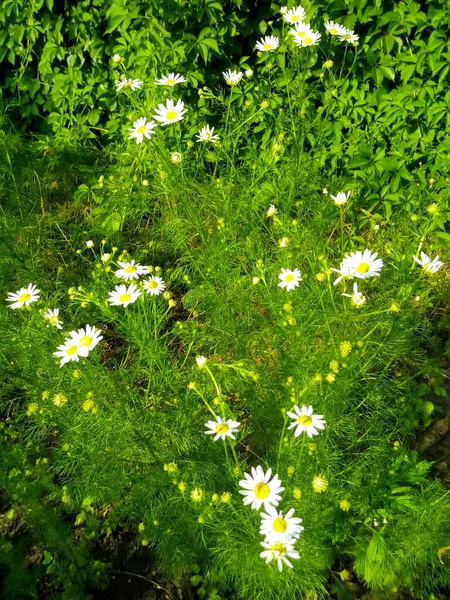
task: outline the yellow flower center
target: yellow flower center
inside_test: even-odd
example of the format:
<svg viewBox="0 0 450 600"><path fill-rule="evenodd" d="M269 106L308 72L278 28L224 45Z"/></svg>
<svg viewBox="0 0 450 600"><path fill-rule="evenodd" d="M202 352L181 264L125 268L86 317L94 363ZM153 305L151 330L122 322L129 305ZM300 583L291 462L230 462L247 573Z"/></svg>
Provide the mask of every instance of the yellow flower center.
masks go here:
<svg viewBox="0 0 450 600"><path fill-rule="evenodd" d="M170 121L175 119L178 115L177 111L173 110L166 112L166 119Z"/></svg>
<svg viewBox="0 0 450 600"><path fill-rule="evenodd" d="M137 128L137 132L138 134L142 134L145 133L146 129L146 125L142 125Z"/></svg>
<svg viewBox="0 0 450 600"><path fill-rule="evenodd" d="M264 45L264 49L266 50L270 50L271 49L273 45L271 43L267 43Z"/></svg>
<svg viewBox="0 0 450 600"><path fill-rule="evenodd" d="M292 21L290 22L295 22L299 21L299 16L297 15L292 15L290 20Z"/></svg>
<svg viewBox="0 0 450 600"><path fill-rule="evenodd" d="M306 427L311 425L312 423L312 419L310 416L306 415L302 415L297 418L297 423Z"/></svg>
<svg viewBox="0 0 450 600"><path fill-rule="evenodd" d="M287 522L284 518L280 517L277 517L273 522L273 530L279 533L283 533L286 531L287 527Z"/></svg>
<svg viewBox="0 0 450 600"><path fill-rule="evenodd" d="M254 493L256 498L261 499L266 499L269 495L270 491L269 487L266 483L263 482L257 483L254 488Z"/></svg>
<svg viewBox="0 0 450 600"><path fill-rule="evenodd" d="M369 264L365 262L361 262L356 269L357 272L360 273L366 273L368 272L370 268Z"/></svg>
<svg viewBox="0 0 450 600"><path fill-rule="evenodd" d="M80 340L80 346L87 346L91 345L92 341L93 341L92 337L85 335Z"/></svg>
<svg viewBox="0 0 450 600"><path fill-rule="evenodd" d="M124 293L119 296L119 301L122 302L127 302L131 299L131 295L127 293Z"/></svg>
<svg viewBox="0 0 450 600"><path fill-rule="evenodd" d="M339 34L338 33L338 30L336 28L332 28L329 30L330 34L335 35Z"/></svg>
<svg viewBox="0 0 450 600"><path fill-rule="evenodd" d="M352 38L351 34L345 34L344 37L346 40L350 40Z"/></svg>
<svg viewBox="0 0 450 600"><path fill-rule="evenodd" d="M51 324L56 325L58 324L59 320L57 316L55 315L54 315L50 317L49 316L49 320Z"/></svg>
<svg viewBox="0 0 450 600"><path fill-rule="evenodd" d="M293 274L288 274L285 279L286 281L286 282L290 283L294 281L295 277Z"/></svg>
<svg viewBox="0 0 450 600"><path fill-rule="evenodd" d="M75 345L67 348L66 353L68 356L72 356L76 354L77 352L78 347Z"/></svg>
<svg viewBox="0 0 450 600"><path fill-rule="evenodd" d="M310 37L305 37L303 41L305 45L309 45L313 43L313 39Z"/></svg>
<svg viewBox="0 0 450 600"><path fill-rule="evenodd" d="M19 302L25 302L31 298L31 294L30 294L26 292L26 293L21 294L18 299Z"/></svg>
<svg viewBox="0 0 450 600"><path fill-rule="evenodd" d="M229 427L226 423L222 423L224 424L218 424L216 427L216 433L220 434L224 434L228 432L230 428Z"/></svg>
<svg viewBox="0 0 450 600"><path fill-rule="evenodd" d="M158 288L158 283L159 282L152 280L148 282L148 285L149 287L154 289Z"/></svg>
<svg viewBox="0 0 450 600"><path fill-rule="evenodd" d="M166 81L166 85L168 85L169 86L174 84L175 82L175 80L173 79L167 79Z"/></svg>
<svg viewBox="0 0 450 600"><path fill-rule="evenodd" d="M297 37L304 37L306 34L306 32L302 30L300 30L296 32Z"/></svg>
<svg viewBox="0 0 450 600"><path fill-rule="evenodd" d="M136 266L130 265L129 266L125 268L125 272L130 273L135 273L137 270Z"/></svg>
<svg viewBox="0 0 450 600"><path fill-rule="evenodd" d="M284 555L286 552L286 548L284 544L280 542L271 546L270 550L277 553L280 555Z"/></svg>

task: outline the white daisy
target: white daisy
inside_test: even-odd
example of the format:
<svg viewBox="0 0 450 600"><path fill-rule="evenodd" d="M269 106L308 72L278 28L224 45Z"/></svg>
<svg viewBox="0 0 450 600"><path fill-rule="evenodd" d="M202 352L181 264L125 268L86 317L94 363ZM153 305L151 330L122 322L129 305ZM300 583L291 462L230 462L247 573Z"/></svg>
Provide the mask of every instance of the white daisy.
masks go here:
<svg viewBox="0 0 450 600"><path fill-rule="evenodd" d="M122 78L122 79L116 82L116 91L118 92L122 90L122 89L129 88L133 91L142 87L143 83L143 82L137 79L132 79Z"/></svg>
<svg viewBox="0 0 450 600"><path fill-rule="evenodd" d="M86 240L86 247L88 248L92 248L94 246L94 242L92 240L88 240L87 242Z"/></svg>
<svg viewBox="0 0 450 600"><path fill-rule="evenodd" d="M281 486L281 482L276 474L271 481L272 471L270 467L265 474L262 468L260 466L251 468L251 477L248 473L244 473L245 480L239 481L239 486L245 490L238 492L244 496L243 501L245 505L251 504L251 508L258 510L263 506L266 511L272 506L277 506L282 498L280 494L285 488Z"/></svg>
<svg viewBox="0 0 450 600"><path fill-rule="evenodd" d="M287 411L286 414L294 420L289 426L288 429L296 428L294 435L297 437L305 431L310 438L318 434L318 429L324 429L326 423L323 419L323 415L314 415L312 406L306 407L304 404L300 409L297 405L293 408L294 412Z"/></svg>
<svg viewBox="0 0 450 600"><path fill-rule="evenodd" d="M261 542L261 544L266 550L260 553L260 557L265 559L267 564L271 562L271 561L276 560L278 564L279 571L281 572L283 568L283 563L287 565L289 568L293 568L292 563L287 558L297 559L301 558L299 554L294 548L296 539L285 539L287 540L277 542L268 540L270 541Z"/></svg>
<svg viewBox="0 0 450 600"><path fill-rule="evenodd" d="M77 331L73 331L69 333L69 337L72 341L78 345L80 349L86 349L89 353L103 338L101 334L101 330L94 327L95 326L86 325L85 328L81 328Z"/></svg>
<svg viewBox="0 0 450 600"><path fill-rule="evenodd" d="M314 33L312 29L309 24L303 22L299 22L296 26L289 31L290 34L294 36L294 38L303 38L309 36L310 36Z"/></svg>
<svg viewBox="0 0 450 600"><path fill-rule="evenodd" d="M331 21L328 21L324 23L325 27L329 34L333 35L334 36L342 36L346 34L348 30L343 26L335 22Z"/></svg>
<svg viewBox="0 0 450 600"><path fill-rule="evenodd" d="M160 122L163 126L177 122L182 120L184 115L186 111L184 108L184 103L182 100L178 100L176 105L172 99L168 99L165 104L159 104L155 111L156 113L153 118Z"/></svg>
<svg viewBox="0 0 450 600"><path fill-rule="evenodd" d="M262 522L261 522L260 533L266 536L266 542L272 541L275 542L291 538L296 539L304 529L300 524L303 520L294 516L294 509L290 509L284 516L282 511L278 512L275 507L269 507L266 513L261 513Z"/></svg>
<svg viewBox="0 0 450 600"><path fill-rule="evenodd" d="M215 435L214 440L215 441L219 439L225 440L226 437L230 437L231 439L235 439L234 433L236 433L241 422L237 422L231 419L227 419L219 417L216 417L216 421L213 420L206 422L205 427L209 428L209 431L205 431L205 434L211 435Z"/></svg>
<svg viewBox="0 0 450 600"><path fill-rule="evenodd" d="M55 309L48 309L43 313L43 317L48 320L51 324L59 329L62 329L62 322L59 318L59 309L57 308Z"/></svg>
<svg viewBox="0 0 450 600"><path fill-rule="evenodd" d="M203 368L206 362L207 362L207 358L203 356L199 357L196 357L196 361L199 369Z"/></svg>
<svg viewBox="0 0 450 600"><path fill-rule="evenodd" d="M301 37L296 35L294 38L295 43L299 46L302 47L306 47L311 46L316 44L320 41L321 37L321 34L313 31L310 32L312 33L305 34L307 35Z"/></svg>
<svg viewBox="0 0 450 600"><path fill-rule="evenodd" d="M351 298L352 302L354 306L359 308L360 307L366 302L366 297L361 293L363 292L358 291L357 283L354 283L353 288L353 294L342 293L341 295L344 296Z"/></svg>
<svg viewBox="0 0 450 600"><path fill-rule="evenodd" d="M335 280L334 285L340 282L344 277L364 279L380 275L381 268L383 267L383 263L382 259L377 259L378 253L374 253L372 254L370 250L366 249L363 252L359 251L353 252L345 256L341 264L339 269L330 268L341 275Z"/></svg>
<svg viewBox="0 0 450 600"><path fill-rule="evenodd" d="M197 139L197 142L208 142L217 143L219 140L219 136L216 134L214 134L214 127L209 128L209 125L205 125L199 132L200 133L196 135Z"/></svg>
<svg viewBox="0 0 450 600"><path fill-rule="evenodd" d="M296 23L300 22L304 19L305 15L305 11L303 7L299 6L297 7L296 7L286 11L283 15L283 19L288 22L291 23Z"/></svg>
<svg viewBox="0 0 450 600"><path fill-rule="evenodd" d="M269 208L266 213L267 216L270 217L274 216L277 212L277 210L274 204L271 204L269 207Z"/></svg>
<svg viewBox="0 0 450 600"><path fill-rule="evenodd" d="M439 259L439 255L434 258L433 260L427 255L423 252L421 252L421 259L415 256L413 258L419 265L423 267L424 271L431 274L436 272L444 265Z"/></svg>
<svg viewBox="0 0 450 600"><path fill-rule="evenodd" d="M118 53L114 54L112 58L113 60L113 62L118 63L123 62L123 58L118 54L116 54Z"/></svg>
<svg viewBox="0 0 450 600"><path fill-rule="evenodd" d="M109 292L109 303L113 306L122 306L126 307L129 303L134 303L141 294L141 291L137 289L136 285L132 284L128 286L122 284L115 287L114 291Z"/></svg>
<svg viewBox="0 0 450 600"><path fill-rule="evenodd" d="M23 306L29 306L33 302L37 301L40 297L39 294L40 290L37 289L35 285L30 283L27 288L23 288L19 289L16 293L9 293L6 299L7 302L13 302L13 304L9 305L9 308L14 309L20 308Z"/></svg>
<svg viewBox="0 0 450 600"><path fill-rule="evenodd" d="M139 279L139 276L148 273L148 267L140 265L139 263L135 263L135 260L131 260L130 262L117 261L121 268L115 272L115 276L120 279L127 281L135 279Z"/></svg>
<svg viewBox="0 0 450 600"><path fill-rule="evenodd" d="M136 144L139 144L143 142L144 137L148 139L154 133L153 130L157 125L154 121L147 122L146 117L141 117L133 123L133 127L129 129L130 133L128 139L136 139Z"/></svg>
<svg viewBox="0 0 450 600"><path fill-rule="evenodd" d="M164 76L160 79L156 79L154 83L157 85L162 85L172 87L180 83L186 82L186 79L182 76L178 74L172 73L168 74L170 75Z"/></svg>
<svg viewBox="0 0 450 600"><path fill-rule="evenodd" d="M338 192L336 196L330 195L336 205L342 205L346 203L350 197L351 192L350 190L347 194L344 192Z"/></svg>
<svg viewBox="0 0 450 600"><path fill-rule="evenodd" d="M279 41L277 37L273 36L266 36L256 43L255 48L256 50L263 51L268 51L276 49L279 45Z"/></svg>
<svg viewBox="0 0 450 600"><path fill-rule="evenodd" d="M345 41L352 44L358 41L359 40L359 36L354 33L354 31L350 30L346 30L346 31L343 35L339 34L339 37L341 41Z"/></svg>
<svg viewBox="0 0 450 600"><path fill-rule="evenodd" d="M80 347L74 339L70 338L66 338L65 343L57 347L57 351L53 353L53 356L61 358L60 363L60 367L61 367L68 362L72 361L79 362L79 357L86 357L88 354L88 349L85 347Z"/></svg>
<svg viewBox="0 0 450 600"><path fill-rule="evenodd" d="M281 272L278 277L282 281L277 285L282 288L286 288L286 291L290 291L297 287L300 281L302 281L300 270L297 268L293 271L286 269L282 268Z"/></svg>
<svg viewBox="0 0 450 600"><path fill-rule="evenodd" d="M229 71L222 72L222 74L227 84L233 87L239 85L240 82L243 76L243 73L238 71L231 71L231 69L227 70Z"/></svg>
<svg viewBox="0 0 450 600"><path fill-rule="evenodd" d="M151 276L148 280L143 281L143 286L149 295L159 295L165 290L166 286L164 282L161 277L156 276Z"/></svg>

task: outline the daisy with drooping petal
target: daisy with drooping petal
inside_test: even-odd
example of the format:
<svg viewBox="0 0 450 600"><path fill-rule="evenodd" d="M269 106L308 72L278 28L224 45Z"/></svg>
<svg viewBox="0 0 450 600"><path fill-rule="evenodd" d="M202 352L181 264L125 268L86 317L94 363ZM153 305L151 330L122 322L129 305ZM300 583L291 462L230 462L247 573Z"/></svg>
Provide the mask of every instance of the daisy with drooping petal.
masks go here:
<svg viewBox="0 0 450 600"><path fill-rule="evenodd" d="M243 76L243 73L238 71L231 71L231 69L229 69L229 70L222 73L223 76L227 84L233 87L239 85L240 82Z"/></svg>
<svg viewBox="0 0 450 600"><path fill-rule="evenodd" d="M88 350L79 346L75 340L69 337L65 341L62 345L58 346L57 351L53 353L53 356L60 358L60 367L61 367L68 362L72 361L79 362L79 357L86 357L88 353Z"/></svg>
<svg viewBox="0 0 450 600"><path fill-rule="evenodd" d="M140 265L139 263L135 263L135 260L131 260L130 262L117 261L121 268L115 272L115 276L120 279L127 281L135 279L139 279L139 276L148 273L148 267Z"/></svg>
<svg viewBox="0 0 450 600"><path fill-rule="evenodd" d="M144 137L148 139L154 133L153 129L158 125L153 121L147 122L146 117L141 117L133 123L133 127L129 129L130 133L128 139L136 139L136 144L139 144L143 142Z"/></svg>
<svg viewBox="0 0 450 600"><path fill-rule="evenodd" d="M277 285L282 288L286 288L286 291L290 291L294 289L298 286L299 282L302 281L301 272L297 267L294 271L287 269L282 268L281 272L278 277L282 281Z"/></svg>
<svg viewBox="0 0 450 600"><path fill-rule="evenodd" d="M6 299L7 302L13 302L13 304L9 305L9 308L14 309L20 308L24 306L28 306L32 303L37 301L40 297L40 290L37 289L35 285L30 283L27 288L23 288L19 289L16 293L9 293Z"/></svg>
<svg viewBox="0 0 450 600"><path fill-rule="evenodd" d="M109 293L109 303L113 306L122 306L127 307L130 303L134 303L141 294L143 292L139 291L134 283L128 286L121 284L122 285L117 285L113 291Z"/></svg>
<svg viewBox="0 0 450 600"><path fill-rule="evenodd" d="M350 190L347 194L344 192L338 192L336 196L330 195L336 205L341 205L346 204L350 196L351 192Z"/></svg>
<svg viewBox="0 0 450 600"><path fill-rule="evenodd" d="M251 505L251 508L258 510L263 506L266 511L272 506L277 506L282 498L280 494L285 488L281 486L281 482L276 474L271 481L272 471L270 467L265 474L262 468L259 466L255 468L251 468L251 477L248 473L244 473L245 480L239 481L239 486L245 489L238 492L244 496L243 501L245 505Z"/></svg>
<svg viewBox="0 0 450 600"><path fill-rule="evenodd" d="M160 79L156 79L154 83L157 85L162 85L172 87L180 83L186 82L186 79L182 76L178 74L172 73L168 74L170 75L164 76Z"/></svg>
<svg viewBox="0 0 450 600"><path fill-rule="evenodd" d="M263 52L266 51L270 51L276 49L279 45L279 41L277 37L273 36L266 36L256 43L255 48L255 49Z"/></svg>
<svg viewBox="0 0 450 600"><path fill-rule="evenodd" d="M219 136L216 134L214 134L214 127L209 128L209 125L205 125L199 132L200 133L196 135L197 139L197 142L208 142L217 143L219 140Z"/></svg>
<svg viewBox="0 0 450 600"><path fill-rule="evenodd" d="M350 30L346 30L344 34L339 34L339 38L341 41L345 41L348 43L352 43L352 44L358 41L359 40L359 36L354 33L354 31Z"/></svg>
<svg viewBox="0 0 450 600"><path fill-rule="evenodd" d="M266 536L266 542L271 541L276 542L291 538L296 539L304 529L300 524L303 520L294 516L294 509L290 509L284 516L282 511L278 512L276 508L272 506L267 511L267 513L261 513L262 522L261 523L260 533Z"/></svg>
<svg viewBox="0 0 450 600"><path fill-rule="evenodd" d="M293 24L300 22L304 19L305 15L305 11L303 7L299 6L288 10L284 13L283 14L283 18L286 22L291 23L295 23Z"/></svg>
<svg viewBox="0 0 450 600"><path fill-rule="evenodd" d="M158 121L161 122L162 126L174 123L182 120L184 115L186 111L184 108L184 103L182 100L178 100L176 105L172 99L168 99L165 104L159 104L155 111L156 113L153 118Z"/></svg>
<svg viewBox="0 0 450 600"><path fill-rule="evenodd" d="M331 21L328 21L324 23L326 29L330 35L335 36L342 36L346 34L348 30L343 26L335 22Z"/></svg>
<svg viewBox="0 0 450 600"><path fill-rule="evenodd" d="M425 272L430 274L435 273L443 266L443 262L439 261L439 255L432 259L427 255L423 252L421 252L421 259L413 255L413 259L422 267Z"/></svg>
<svg viewBox="0 0 450 600"><path fill-rule="evenodd" d="M89 352L104 338L101 334L101 330L94 327L90 325L86 325L85 328L81 328L76 331L72 331L69 335L71 340L73 340L80 348L84 348Z"/></svg>
<svg viewBox="0 0 450 600"><path fill-rule="evenodd" d="M286 414L294 420L289 426L288 429L296 428L294 434L296 438L305 431L310 438L318 434L318 429L324 429L326 423L323 419L323 415L314 415L312 406L307 407L304 405L300 408L296 405L293 410L294 412L287 411Z"/></svg>
<svg viewBox="0 0 450 600"><path fill-rule="evenodd" d="M241 422L237 422L231 419L227 419L219 417L216 417L216 421L213 420L206 422L205 427L209 428L209 431L205 431L205 434L211 435L215 435L214 440L215 441L219 439L225 440L226 436L232 439L235 439L234 433L236 433Z"/></svg>
<svg viewBox="0 0 450 600"><path fill-rule="evenodd" d="M59 309L57 308L55 309L48 309L43 313L43 317L49 321L51 325L52 325L58 328L58 329L62 329L62 322L59 318Z"/></svg>
<svg viewBox="0 0 450 600"><path fill-rule="evenodd" d="M353 288L353 294L342 293L341 295L344 296L351 298L352 302L354 306L359 308L360 307L366 302L366 297L361 293L363 292L358 291L357 283L354 283Z"/></svg>
<svg viewBox="0 0 450 600"><path fill-rule="evenodd" d="M306 47L315 45L319 42L321 38L321 34L313 31L305 35L301 36L295 35L294 40L297 45L301 47Z"/></svg>
<svg viewBox="0 0 450 600"><path fill-rule="evenodd" d="M143 82L137 79L130 79L130 80L125 77L120 80L116 82L116 91L118 92L122 90L123 89L128 88L132 90L133 91L142 87L143 83Z"/></svg>
<svg viewBox="0 0 450 600"><path fill-rule="evenodd" d="M282 572L283 564L285 564L290 568L294 567L288 558L299 559L300 557L299 553L294 548L296 539L286 539L282 541L269 541L261 542L261 544L265 550L260 553L260 557L265 559L267 564L274 560L277 561L279 571Z"/></svg>
<svg viewBox="0 0 450 600"><path fill-rule="evenodd" d="M166 286L164 282L161 277L157 276L151 276L149 279L144 281L143 285L148 294L152 295L159 295L165 290Z"/></svg>

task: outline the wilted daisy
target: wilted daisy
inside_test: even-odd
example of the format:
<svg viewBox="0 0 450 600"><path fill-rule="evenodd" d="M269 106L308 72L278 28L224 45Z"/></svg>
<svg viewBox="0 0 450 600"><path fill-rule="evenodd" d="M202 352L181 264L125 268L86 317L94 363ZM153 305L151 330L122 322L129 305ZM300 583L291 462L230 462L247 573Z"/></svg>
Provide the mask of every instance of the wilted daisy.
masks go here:
<svg viewBox="0 0 450 600"><path fill-rule="evenodd" d="M261 542L261 544L266 550L260 553L260 557L265 559L267 564L274 560L277 561L279 571L282 572L283 564L285 564L290 568L294 567L288 558L299 559L300 557L299 553L294 548L296 539L286 539L282 541L270 541Z"/></svg>
<svg viewBox="0 0 450 600"><path fill-rule="evenodd" d="M79 362L79 357L87 357L89 350L85 347L80 347L76 341L72 337L68 337L62 345L58 346L57 351L53 353L53 356L60 358L60 367L61 367L68 362L72 361Z"/></svg>
<svg viewBox="0 0 450 600"><path fill-rule="evenodd" d="M223 76L227 84L233 87L239 85L240 82L243 76L243 73L238 71L231 71L231 69L229 69L229 70L222 73Z"/></svg>
<svg viewBox="0 0 450 600"><path fill-rule="evenodd" d="M341 205L346 204L350 196L351 192L350 190L347 194L344 192L338 192L336 196L330 195L336 205Z"/></svg>
<svg viewBox="0 0 450 600"><path fill-rule="evenodd" d="M263 506L266 511L272 506L277 506L282 498L280 494L285 488L281 486L281 482L276 474L271 481L272 471L270 467L265 474L262 468L260 466L251 468L251 477L248 473L244 473L245 480L239 481L239 486L245 490L238 492L244 496L243 501L245 505L251 505L251 508L258 510Z"/></svg>
<svg viewBox="0 0 450 600"><path fill-rule="evenodd" d="M288 22L291 23L296 23L300 22L304 19L305 15L305 11L303 7L299 6L297 7L296 7L286 11L283 15L283 19Z"/></svg>
<svg viewBox="0 0 450 600"><path fill-rule="evenodd" d="M325 27L329 34L333 35L334 36L342 36L346 34L348 30L344 27L344 26L332 21L328 21L324 23Z"/></svg>
<svg viewBox="0 0 450 600"><path fill-rule="evenodd" d="M432 259L427 255L423 252L421 252L421 259L415 256L413 258L419 265L423 267L424 271L430 274L435 273L444 265L439 259L439 255Z"/></svg>
<svg viewBox="0 0 450 600"><path fill-rule="evenodd" d="M139 144L143 142L144 137L149 139L153 132L153 129L158 125L153 121L147 122L146 117L141 117L133 123L133 127L129 129L130 133L128 139L136 139L136 144Z"/></svg>
<svg viewBox="0 0 450 600"><path fill-rule="evenodd" d="M323 419L323 415L314 415L312 406L306 407L304 404L301 408L294 406L293 412L287 411L286 414L294 420L289 426L288 429L296 428L294 434L296 438L305 431L310 438L318 434L318 430L324 429L326 423Z"/></svg>
<svg viewBox="0 0 450 600"><path fill-rule="evenodd" d="M172 163L177 164L181 163L183 158L183 155L179 152L172 152L170 155L170 156Z"/></svg>
<svg viewBox="0 0 450 600"><path fill-rule="evenodd" d="M118 261L118 265L122 268L115 272L115 276L120 279L127 281L135 279L139 279L140 275L148 273L148 267L140 265L139 263L135 263L135 260L131 260L130 262L126 262Z"/></svg>
<svg viewBox="0 0 450 600"><path fill-rule="evenodd" d="M207 422L205 425L210 431L205 431L205 434L214 435L214 441L219 439L225 440L226 437L230 437L231 439L235 439L234 433L236 433L241 422L237 422L231 419L227 419L219 417L216 417L216 421L212 420Z"/></svg>
<svg viewBox="0 0 450 600"><path fill-rule="evenodd" d="M62 322L59 318L59 309L57 308L55 309L48 309L43 313L43 317L48 320L51 324L59 329L62 329Z"/></svg>
<svg viewBox="0 0 450 600"><path fill-rule="evenodd" d="M277 37L273 36L266 36L256 43L255 48L256 50L263 51L268 51L276 49L279 45L279 41Z"/></svg>
<svg viewBox="0 0 450 600"><path fill-rule="evenodd" d="M148 280L143 281L143 286L147 293L151 295L159 295L165 290L166 286L164 282L161 277L157 276L152 276Z"/></svg>
<svg viewBox="0 0 450 600"><path fill-rule="evenodd" d="M341 295L344 296L351 298L352 302L356 307L361 307L366 301L366 297L361 293L363 292L358 291L357 283L354 283L353 288L353 294L342 293Z"/></svg>
<svg viewBox="0 0 450 600"><path fill-rule="evenodd" d="M219 140L219 136L216 134L214 134L214 127L209 127L209 125L205 125L199 132L196 136L197 138L197 142L208 142L217 143Z"/></svg>
<svg viewBox="0 0 450 600"><path fill-rule="evenodd" d="M301 47L306 47L314 45L319 42L321 38L321 34L313 31L305 35L301 36L295 35L294 40L297 45Z"/></svg>
<svg viewBox="0 0 450 600"><path fill-rule="evenodd" d="M154 83L157 85L162 85L171 87L177 84L185 82L186 80L183 76L173 73L168 74L170 75L164 76L160 79L156 79Z"/></svg>
<svg viewBox="0 0 450 600"><path fill-rule="evenodd" d="M304 529L300 524L303 520L294 516L294 509L290 509L284 516L282 511L278 512L276 508L272 506L267 511L267 513L261 513L262 523L261 521L260 533L266 536L266 542L271 541L276 542L291 538L297 538Z"/></svg>
<svg viewBox="0 0 450 600"><path fill-rule="evenodd" d="M85 328L81 328L76 331L72 331L69 335L71 340L73 340L80 348L84 348L89 352L104 338L101 334L101 330L94 327L90 325L86 325Z"/></svg>
<svg viewBox="0 0 450 600"><path fill-rule="evenodd" d="M37 289L36 286L30 283L27 288L22 288L15 293L9 293L6 299L7 302L13 302L13 304L9 305L9 308L14 309L20 308L24 306L29 306L31 303L35 302L40 298L39 294L40 290Z"/></svg>
<svg viewBox="0 0 450 600"><path fill-rule="evenodd" d="M282 268L281 272L278 277L282 281L277 285L282 288L286 288L286 291L290 291L294 289L298 286L299 282L302 281L300 270L297 268L293 271L286 269Z"/></svg>
<svg viewBox="0 0 450 600"><path fill-rule="evenodd" d="M122 79L116 82L116 90L117 92L122 90L123 89L128 88L134 91L134 90L142 88L143 82L137 79L132 79L122 78Z"/></svg>
<svg viewBox="0 0 450 600"><path fill-rule="evenodd" d="M341 41L345 41L348 43L352 43L352 44L358 41L359 40L359 36L354 33L354 31L350 30L346 30L346 31L343 35L339 34L339 38Z"/></svg>
<svg viewBox="0 0 450 600"><path fill-rule="evenodd" d="M129 303L134 303L141 294L141 291L137 289L136 285L132 284L127 287L127 286L123 284L121 285L117 285L113 291L109 293L109 303L113 306L122 306L126 307Z"/></svg>
<svg viewBox="0 0 450 600"><path fill-rule="evenodd" d="M159 104L155 111L156 113L153 118L160 122L163 126L165 125L174 123L182 120L184 115L186 111L184 108L184 103L182 100L178 100L176 105L172 99L168 99L165 104Z"/></svg>

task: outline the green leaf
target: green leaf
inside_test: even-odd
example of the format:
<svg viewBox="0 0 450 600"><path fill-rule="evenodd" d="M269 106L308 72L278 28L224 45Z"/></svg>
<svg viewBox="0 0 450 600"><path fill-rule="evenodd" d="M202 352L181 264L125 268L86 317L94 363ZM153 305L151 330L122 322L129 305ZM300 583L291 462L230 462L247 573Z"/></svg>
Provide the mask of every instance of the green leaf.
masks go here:
<svg viewBox="0 0 450 600"><path fill-rule="evenodd" d="M109 234L114 234L120 229L122 221L121 216L117 213L112 213L105 218L101 225L104 230Z"/></svg>

